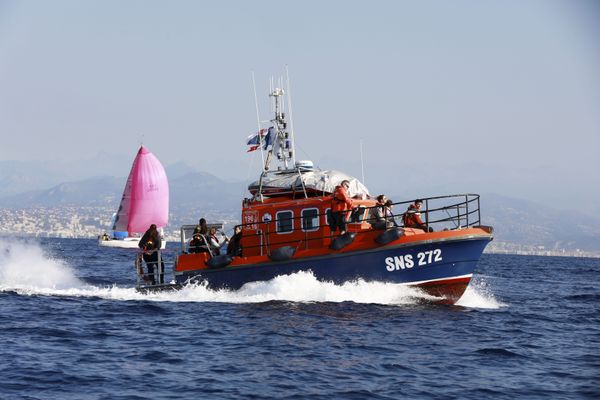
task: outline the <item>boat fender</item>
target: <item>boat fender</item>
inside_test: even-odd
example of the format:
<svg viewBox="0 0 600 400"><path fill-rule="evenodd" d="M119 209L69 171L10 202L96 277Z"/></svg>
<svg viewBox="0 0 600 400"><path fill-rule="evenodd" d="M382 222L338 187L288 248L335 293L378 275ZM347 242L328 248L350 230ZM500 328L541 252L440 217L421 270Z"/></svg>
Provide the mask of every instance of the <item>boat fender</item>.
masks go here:
<svg viewBox="0 0 600 400"><path fill-rule="evenodd" d="M356 236L356 233L346 232L346 233L332 240L330 247L331 249L335 250L339 250L345 247L353 242Z"/></svg>
<svg viewBox="0 0 600 400"><path fill-rule="evenodd" d="M218 255L211 258L206 262L206 264L209 268L210 269L217 269L222 268L228 265L232 262L233 258L229 255L225 254L221 255Z"/></svg>
<svg viewBox="0 0 600 400"><path fill-rule="evenodd" d="M292 246L284 246L272 250L271 255L270 253L269 258L273 261L283 261L291 259L294 255L296 250L296 248Z"/></svg>
<svg viewBox="0 0 600 400"><path fill-rule="evenodd" d="M377 237L375 240L377 244L383 245L387 244L398 239L404 235L404 229L399 227L397 227L387 230L379 235Z"/></svg>

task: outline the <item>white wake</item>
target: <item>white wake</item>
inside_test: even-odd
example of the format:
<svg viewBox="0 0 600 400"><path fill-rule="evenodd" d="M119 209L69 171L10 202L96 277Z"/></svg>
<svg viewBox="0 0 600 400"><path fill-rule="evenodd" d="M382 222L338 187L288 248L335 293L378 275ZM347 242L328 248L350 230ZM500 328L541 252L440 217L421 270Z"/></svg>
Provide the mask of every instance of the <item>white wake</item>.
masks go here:
<svg viewBox="0 0 600 400"><path fill-rule="evenodd" d="M342 285L318 281L311 272L300 272L289 275L279 276L269 281L248 283L237 291L225 290L211 290L202 285L189 285L178 291L161 292L145 294L139 293L132 287L120 287L116 285L105 287L100 287L88 284L76 277L72 267L62 260L49 257L38 243L12 241L0 243L0 252L3 260L0 264L0 291L13 291L23 295L37 295L87 297L95 297L112 300L125 301L145 300L149 301L190 302L259 303L273 300L300 302L342 302L351 301L357 303L393 305L407 305L436 300L437 299L417 289L398 284L362 281L348 282ZM497 308L502 306L484 286L470 286L458 304L464 307L487 308Z"/></svg>

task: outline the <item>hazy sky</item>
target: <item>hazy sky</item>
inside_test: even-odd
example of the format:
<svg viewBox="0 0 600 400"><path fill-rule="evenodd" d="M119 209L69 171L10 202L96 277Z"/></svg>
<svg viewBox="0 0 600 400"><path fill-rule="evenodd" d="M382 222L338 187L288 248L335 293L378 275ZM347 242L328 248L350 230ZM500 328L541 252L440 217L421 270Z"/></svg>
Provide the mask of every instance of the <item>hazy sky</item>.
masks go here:
<svg viewBox="0 0 600 400"><path fill-rule="evenodd" d="M309 158L323 168L336 168L361 178L360 144L363 140L365 180L373 192L401 195L491 191L558 204L558 209L573 206L600 211L600 6L594 1L254 1L0 1L0 160L24 160L89 159L100 153L123 155L131 161L141 140L166 164L181 161L224 178L244 179L257 176L258 164L246 150L244 140L257 126L251 74L254 70L263 120L270 117L266 105L269 78L289 68L298 157Z"/></svg>

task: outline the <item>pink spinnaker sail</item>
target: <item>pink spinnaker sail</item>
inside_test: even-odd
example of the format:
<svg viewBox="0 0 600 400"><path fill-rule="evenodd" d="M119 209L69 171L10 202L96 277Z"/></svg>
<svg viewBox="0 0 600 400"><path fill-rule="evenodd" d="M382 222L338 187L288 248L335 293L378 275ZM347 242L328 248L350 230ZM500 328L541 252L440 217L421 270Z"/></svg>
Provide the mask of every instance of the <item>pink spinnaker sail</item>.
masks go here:
<svg viewBox="0 0 600 400"><path fill-rule="evenodd" d="M113 228L114 231L126 231L130 233L144 233L152 223L159 228L166 226L168 222L169 198L169 190L167 177L164 168L156 157L142 145L134 160L122 197Z"/></svg>

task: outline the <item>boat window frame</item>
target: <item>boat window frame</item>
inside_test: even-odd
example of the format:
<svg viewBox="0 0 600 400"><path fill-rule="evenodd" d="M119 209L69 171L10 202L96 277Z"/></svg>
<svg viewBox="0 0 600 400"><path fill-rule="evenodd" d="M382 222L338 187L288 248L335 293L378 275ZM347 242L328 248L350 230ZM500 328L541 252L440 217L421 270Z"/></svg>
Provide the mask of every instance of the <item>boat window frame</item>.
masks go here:
<svg viewBox="0 0 600 400"><path fill-rule="evenodd" d="M276 234L290 234L294 232L294 211L292 210L281 210L276 212L274 221L275 223ZM281 214L282 213L291 213L291 217L289 218L291 222L291 229L288 231L280 231L279 229L280 221L279 214Z"/></svg>
<svg viewBox="0 0 600 400"><path fill-rule="evenodd" d="M327 226L330 227L333 225L333 221L331 207L329 207L324 210L325 215L325 221ZM331 219L330 217L331 215Z"/></svg>
<svg viewBox="0 0 600 400"><path fill-rule="evenodd" d="M303 208L301 211L300 221L301 223L301 231L306 232L314 232L319 230L321 225L320 214L320 209L316 207L310 207L308 208ZM315 220L316 218L317 223L316 227L315 227L311 229L304 229L304 215L303 215L305 211L312 211L312 210L316 211L316 215L311 218L311 219Z"/></svg>

